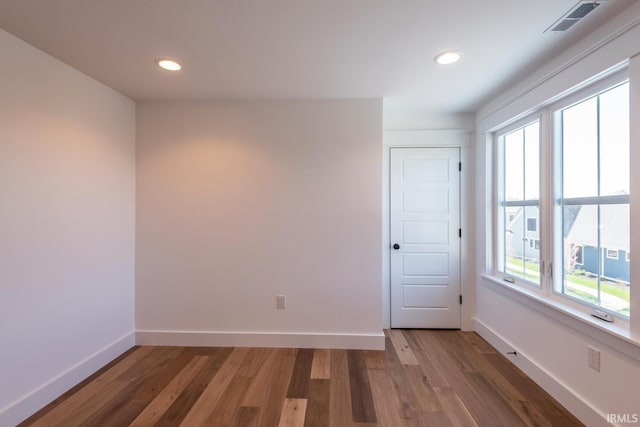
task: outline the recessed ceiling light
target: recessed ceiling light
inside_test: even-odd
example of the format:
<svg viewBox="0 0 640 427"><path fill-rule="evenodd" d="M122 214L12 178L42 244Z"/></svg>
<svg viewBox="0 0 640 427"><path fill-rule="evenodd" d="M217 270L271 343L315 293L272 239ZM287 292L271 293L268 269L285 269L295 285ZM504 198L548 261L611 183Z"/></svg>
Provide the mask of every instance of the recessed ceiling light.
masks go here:
<svg viewBox="0 0 640 427"><path fill-rule="evenodd" d="M155 60L155 62L158 66L166 70L173 71L178 71L182 68L180 64L177 62L173 60L165 58L159 58Z"/></svg>
<svg viewBox="0 0 640 427"><path fill-rule="evenodd" d="M454 63L458 61L462 57L462 52L458 51L446 51L441 53L440 53L433 58L435 62L442 65L446 65Z"/></svg>

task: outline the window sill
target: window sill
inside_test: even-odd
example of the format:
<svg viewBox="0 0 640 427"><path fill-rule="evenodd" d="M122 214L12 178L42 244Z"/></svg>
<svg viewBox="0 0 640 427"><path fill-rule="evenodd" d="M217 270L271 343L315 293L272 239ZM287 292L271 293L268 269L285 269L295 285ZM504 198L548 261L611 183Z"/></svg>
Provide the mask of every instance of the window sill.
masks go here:
<svg viewBox="0 0 640 427"><path fill-rule="evenodd" d="M614 323L603 322L591 316L587 313L573 308L554 300L542 296L530 290L511 284L489 274L481 274L483 285L501 294L549 317L632 358L640 362L640 340L632 337L629 329Z"/></svg>

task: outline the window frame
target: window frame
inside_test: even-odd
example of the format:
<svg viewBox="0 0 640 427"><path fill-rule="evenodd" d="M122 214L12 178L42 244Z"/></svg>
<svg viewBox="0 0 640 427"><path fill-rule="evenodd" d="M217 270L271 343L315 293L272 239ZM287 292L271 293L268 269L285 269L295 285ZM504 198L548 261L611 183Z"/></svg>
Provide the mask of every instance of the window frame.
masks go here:
<svg viewBox="0 0 640 427"><path fill-rule="evenodd" d="M557 209L557 195L562 194L563 173L562 164L563 155L562 151L563 145L556 142L562 139L562 127L556 125L561 111L590 99L629 81L628 69L624 68L587 85L541 108L547 112L548 124L550 128L549 139L545 145L549 146L552 156L550 175L551 218L551 225L550 229L551 237L551 250L550 263L553 273L548 276L548 294L549 298L589 314L595 309L604 311L613 316L622 324L628 327L630 318L619 313L562 292L563 262L563 252L554 249L562 246L563 232L555 233L556 229L562 230L562 220L561 209ZM590 204L595 200L601 200L605 204L612 203L616 204L623 203L629 204L629 195L623 196L604 196L567 198L571 204Z"/></svg>
<svg viewBox="0 0 640 427"><path fill-rule="evenodd" d="M544 264L540 264L540 283L533 282L523 277L507 274L503 256L499 256L504 252L505 241L499 235L506 227L504 215L500 215L501 207L501 195L503 194L505 169L499 166L504 164L504 152L502 148L504 144L504 137L508 134L537 122L539 127L539 159L542 159L542 136L544 131L541 110L510 123L493 133L494 149L494 161L497 166L494 171L492 203L497 212L493 216L494 243L493 248L493 274L508 282L517 284L539 293L542 292L542 283L544 271ZM539 163L539 196L535 205L531 201L523 200L523 217L526 222L526 207L538 207L538 214L539 218L537 225L539 231L541 222L540 218L543 193L542 180L542 162ZM526 231L526 224L522 228ZM540 245L542 250L542 241ZM523 235L523 239L527 237Z"/></svg>
<svg viewBox="0 0 640 427"><path fill-rule="evenodd" d="M555 195L561 194L562 178L562 144L557 143L559 130L555 123L554 112L568 108L616 87L629 81L628 68L619 69L597 80L593 79L578 86L576 90L559 94L547 103L527 114L506 122L501 126L496 126L491 130L492 162L495 166L492 173L492 202L491 235L492 243L490 268L491 274L497 281L507 287L516 286L535 293L546 299L589 315L596 309L605 311L615 317L617 324L628 330L631 318L590 302L557 291L555 276L563 277L562 253L556 249L558 236L562 237L562 232L553 232L563 226L558 222ZM503 256L505 243L504 239L505 215L501 214L504 183L504 136L524 126L539 120L540 133L539 148L539 189L537 230L540 242L539 258L540 262L540 285L520 277L506 274ZM618 196L599 196L612 199L609 202L618 202ZM584 248L582 248L582 261L584 266Z"/></svg>

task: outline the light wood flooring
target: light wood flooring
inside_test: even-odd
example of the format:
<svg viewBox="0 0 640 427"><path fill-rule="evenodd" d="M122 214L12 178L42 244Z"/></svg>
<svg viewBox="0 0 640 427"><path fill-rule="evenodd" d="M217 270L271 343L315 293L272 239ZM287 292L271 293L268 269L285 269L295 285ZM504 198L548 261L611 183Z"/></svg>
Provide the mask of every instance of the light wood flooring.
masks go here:
<svg viewBox="0 0 640 427"><path fill-rule="evenodd" d="M243 348L158 347L135 347L25 421L24 426L232 426L438 426L579 426L580 422L475 333L455 331L387 330L386 351Z"/></svg>

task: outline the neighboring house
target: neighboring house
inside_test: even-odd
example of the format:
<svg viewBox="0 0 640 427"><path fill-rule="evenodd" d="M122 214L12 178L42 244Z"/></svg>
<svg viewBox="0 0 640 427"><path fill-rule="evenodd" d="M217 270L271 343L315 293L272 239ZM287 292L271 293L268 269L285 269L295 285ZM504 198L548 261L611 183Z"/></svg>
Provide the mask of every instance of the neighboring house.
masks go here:
<svg viewBox="0 0 640 427"><path fill-rule="evenodd" d="M565 269L569 270L578 269L597 275L599 270L602 277L613 280L629 283L630 279L630 260L629 219L629 205L602 205L600 212L600 246L602 250L598 251L598 235L597 231L598 217L598 211L596 206L587 206L577 207L576 218L565 237Z"/></svg>
<svg viewBox="0 0 640 427"><path fill-rule="evenodd" d="M519 258L534 262L539 262L540 254L539 221L539 209L536 207L529 207L525 208L519 207L515 207L506 209L507 234L505 243L506 245L506 252L508 256Z"/></svg>
<svg viewBox="0 0 640 427"><path fill-rule="evenodd" d="M599 274L605 278L626 283L630 281L630 247L628 226L629 205L602 205L600 215L600 246L603 251L598 251L598 211L596 206L566 206L564 214L564 230L565 246L564 267L566 271L582 270L595 275ZM540 253L539 228L539 209L534 207L521 208L517 207L506 211L507 231L505 242L507 255L533 262L538 262Z"/></svg>

